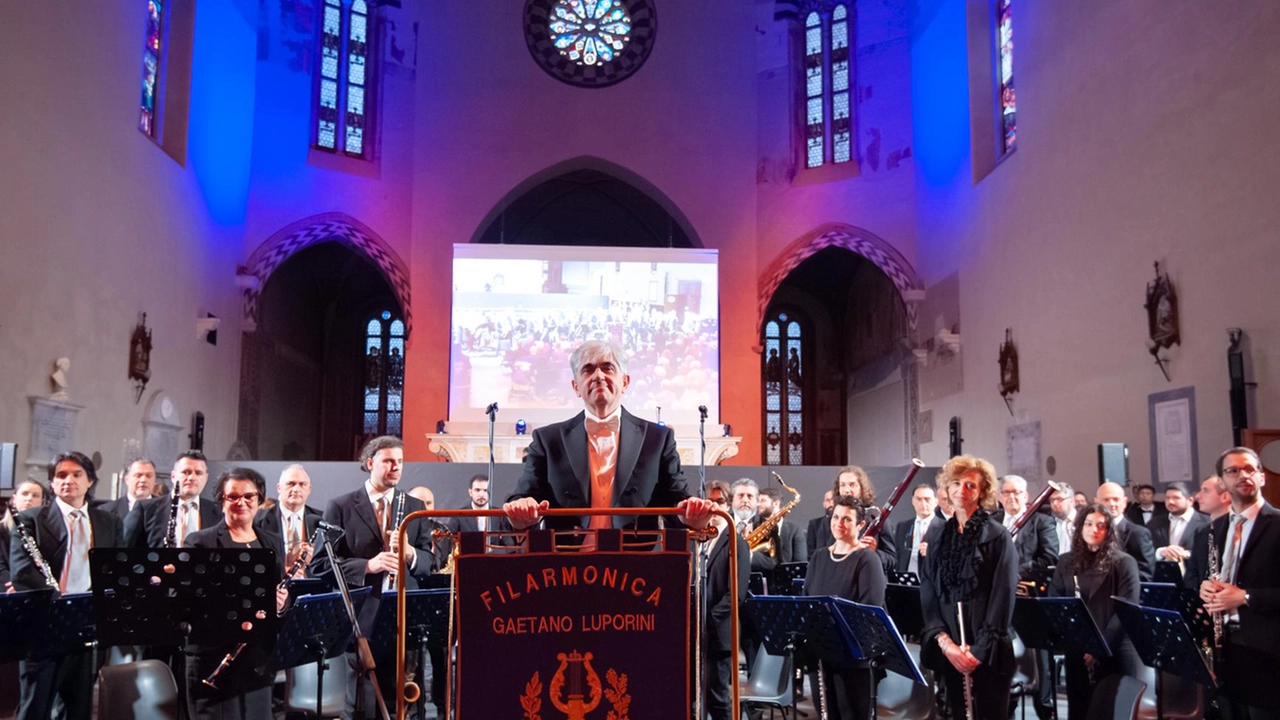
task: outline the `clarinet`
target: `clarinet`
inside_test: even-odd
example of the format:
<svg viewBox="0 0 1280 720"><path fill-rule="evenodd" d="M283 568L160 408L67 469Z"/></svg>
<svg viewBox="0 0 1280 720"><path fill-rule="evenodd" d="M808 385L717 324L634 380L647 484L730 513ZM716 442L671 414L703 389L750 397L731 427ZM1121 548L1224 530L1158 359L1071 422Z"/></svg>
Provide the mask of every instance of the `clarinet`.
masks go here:
<svg viewBox="0 0 1280 720"><path fill-rule="evenodd" d="M1222 649L1224 629L1224 617L1222 612L1215 612L1211 614L1213 627L1213 641L1212 648L1204 648L1210 667L1211 673L1214 669L1215 661ZM1212 581L1221 581L1221 574L1214 530L1211 523L1208 530L1208 579Z"/></svg>
<svg viewBox="0 0 1280 720"><path fill-rule="evenodd" d="M60 589L60 585L33 537L22 522L15 515L14 520L14 529L20 539L23 546L43 576L47 585L57 593Z"/></svg>
<svg viewBox="0 0 1280 720"><path fill-rule="evenodd" d="M165 537L165 548L174 548L178 547L177 531L177 521L180 499L179 488L180 484L178 480L174 478L173 485L173 490L171 496L171 511Z"/></svg>
<svg viewBox="0 0 1280 720"><path fill-rule="evenodd" d="M216 680L219 674L235 662L248 643L242 641L229 653L223 659L211 674L202 680L202 684L213 689L217 689ZM277 589L289 589L294 577L304 566L309 560L305 552L300 554L298 558L289 569ZM323 528L318 526L311 536L310 543L313 549Z"/></svg>
<svg viewBox="0 0 1280 720"><path fill-rule="evenodd" d="M398 533L404 518L405 512L405 503L406 493L402 492L396 492L396 508L390 533L393 535ZM393 575L393 587L398 589L400 586L400 578ZM390 539L388 536L388 549L390 546Z"/></svg>

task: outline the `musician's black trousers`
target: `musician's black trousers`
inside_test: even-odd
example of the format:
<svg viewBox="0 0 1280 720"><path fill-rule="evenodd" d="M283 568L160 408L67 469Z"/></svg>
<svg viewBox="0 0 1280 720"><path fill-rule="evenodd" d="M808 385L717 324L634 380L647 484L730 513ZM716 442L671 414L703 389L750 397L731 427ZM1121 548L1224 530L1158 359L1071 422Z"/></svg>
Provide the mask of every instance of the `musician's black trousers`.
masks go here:
<svg viewBox="0 0 1280 720"><path fill-rule="evenodd" d="M734 720L731 708L731 672L736 671L735 663L731 661L730 650L711 647L714 643L709 643L704 667L705 709L711 720Z"/></svg>
<svg viewBox="0 0 1280 720"><path fill-rule="evenodd" d="M1007 720L1011 682L1016 669L1011 644L1005 643L999 651L1007 656L995 665L997 669L985 664L980 665L973 675L974 720ZM966 717L964 677L944 658L940 664L941 678L945 688L946 700L951 710L951 717L961 720Z"/></svg>
<svg viewBox="0 0 1280 720"><path fill-rule="evenodd" d="M1114 653L1111 657L1099 659L1095 665L1091 683L1088 671L1081 654L1075 653L1066 655L1063 660L1065 669L1068 703L1068 720L1085 720L1088 716L1096 684L1108 675L1121 674L1138 677L1142 667L1142 662L1128 637L1114 646Z"/></svg>
<svg viewBox="0 0 1280 720"><path fill-rule="evenodd" d="M87 650L52 659L24 660L19 662L20 690L20 703L16 720L45 720L51 717L55 697L61 697L66 709L65 720L89 720L91 711L93 680L93 662L92 651Z"/></svg>

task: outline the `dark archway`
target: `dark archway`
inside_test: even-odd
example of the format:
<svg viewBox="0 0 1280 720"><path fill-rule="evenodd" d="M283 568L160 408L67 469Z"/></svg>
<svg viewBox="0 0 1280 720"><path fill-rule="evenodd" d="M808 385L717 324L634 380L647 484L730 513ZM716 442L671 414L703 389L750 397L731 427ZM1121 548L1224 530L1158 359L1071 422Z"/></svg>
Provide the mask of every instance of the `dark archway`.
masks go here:
<svg viewBox="0 0 1280 720"><path fill-rule="evenodd" d="M562 163L534 175L507 194L484 219L471 242L573 246L614 246L695 248L703 246L686 219L662 192L640 177L620 167L595 158L584 157Z"/></svg>
<svg viewBox="0 0 1280 720"><path fill-rule="evenodd" d="M255 333L246 334L242 376L248 379L241 391L253 393L253 398L242 397L242 437L257 460L348 460L355 455L362 438L362 389L366 375L364 344L369 319L387 311L396 317L404 317L397 293L377 264L367 255L337 238L310 244L294 252L274 269L258 296L258 322ZM244 427L246 399L255 411L251 428Z"/></svg>

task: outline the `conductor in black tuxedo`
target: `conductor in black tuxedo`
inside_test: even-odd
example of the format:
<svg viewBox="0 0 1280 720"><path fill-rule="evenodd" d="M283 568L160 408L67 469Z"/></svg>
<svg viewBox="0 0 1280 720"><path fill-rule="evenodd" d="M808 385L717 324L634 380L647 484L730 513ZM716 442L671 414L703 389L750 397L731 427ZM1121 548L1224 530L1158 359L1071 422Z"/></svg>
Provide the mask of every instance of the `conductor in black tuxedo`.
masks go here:
<svg viewBox="0 0 1280 720"><path fill-rule="evenodd" d="M922 549L927 552L926 534L934 527L940 527L946 522L936 516L935 510L937 503L934 487L922 483L913 488L912 505L916 515L911 519L902 521L895 526L893 532L895 543L898 549L895 569L899 572L919 573L919 566L923 561L925 556L920 553Z"/></svg>
<svg viewBox="0 0 1280 720"><path fill-rule="evenodd" d="M223 517L216 503L200 497L208 481L207 459L200 451L190 450L178 455L171 473L171 482L176 485L179 496L179 515L175 527L177 533L176 546L181 548L187 534L216 525ZM172 496L165 496L139 501L123 523L126 547L148 548L160 548L165 546L172 509Z"/></svg>
<svg viewBox="0 0 1280 720"><path fill-rule="evenodd" d="M715 507L707 500L691 496L682 472L673 430L634 416L621 406L630 381L625 350L612 343L591 339L575 350L570 358L573 390L586 408L571 419L538 428L533 433L524 461L523 473L516 488L503 507L515 530L529 528L543 519L542 511L552 508L622 508L677 507L684 525L698 529L706 526ZM657 516L625 516L547 518L547 529L657 528Z"/></svg>
<svg viewBox="0 0 1280 720"><path fill-rule="evenodd" d="M1266 474L1256 452L1246 447L1235 447L1222 454L1215 467L1232 497L1230 513L1213 521L1212 529L1220 554L1221 580L1205 580L1200 586L1200 595L1207 611L1224 613L1225 631L1221 677L1225 685L1219 696L1220 709L1227 720L1280 718L1280 696L1275 689L1280 659L1280 512L1263 500L1262 490L1266 482Z"/></svg>
<svg viewBox="0 0 1280 720"><path fill-rule="evenodd" d="M293 464L283 470L276 486L278 500L274 508L258 510L253 523L255 527L281 539L284 544L284 561L286 566L290 566L304 553L309 557L314 556L309 541L323 517L320 511L307 504L312 488L310 476L301 464Z"/></svg>
<svg viewBox="0 0 1280 720"><path fill-rule="evenodd" d="M366 443L360 457L360 466L369 476L356 490L333 499L326 509L324 520L343 529L344 535L331 539L335 557L332 564L325 553L317 552L311 568L314 576L322 576L331 571L334 563L352 588L371 586L373 593L361 608L359 620L366 634L370 633L383 594L395 591L394 571L398 568L398 535L395 531L395 519L402 497L404 515L424 509L422 501L398 490L404 463L404 444L394 436L379 436ZM408 575L399 586L416 590L418 583L435 569L429 524L417 519L408 525L407 538L411 551L407 553ZM358 661L354 652L349 652L347 693L343 719L354 718L358 704L362 709L361 717L372 717L376 709L371 683L355 682ZM388 704L394 703L396 660L388 656L376 658L378 684ZM410 717L421 717L421 701L411 706Z"/></svg>
<svg viewBox="0 0 1280 720"><path fill-rule="evenodd" d="M1115 521L1113 529L1120 547L1137 561L1141 582L1150 582L1153 578L1155 566L1155 550L1150 531L1142 525L1134 523L1125 517L1127 499L1121 486L1113 482L1105 482L1099 486L1094 502L1104 506Z"/></svg>
<svg viewBox="0 0 1280 720"><path fill-rule="evenodd" d="M24 511L15 518L34 539L60 592L64 595L91 592L91 583L88 558L88 549L117 547L122 544L122 530L119 517L88 505L87 492L97 481L96 471L91 460L80 452L66 452L55 457L49 469L49 480L54 497L54 503ZM20 689L18 720L43 720L52 716L55 699L60 697L65 707L66 720L90 720L93 680L93 649L50 657L36 649L19 663ZM48 587L49 581L15 534L9 547L12 589L19 592Z"/></svg>
<svg viewBox="0 0 1280 720"><path fill-rule="evenodd" d="M152 498L152 491L156 484L156 471L154 463L149 459L139 457L130 462L125 471L124 485L126 490L125 495L115 500L104 502L100 508L118 516L123 522L138 502Z"/></svg>
<svg viewBox="0 0 1280 720"><path fill-rule="evenodd" d="M706 599L708 610L706 637L707 658L703 674L706 691L706 710L712 720L732 720L731 699L731 672L736 669L736 662L732 662L731 612L734 599L730 594L729 575L729 546L733 542L738 556L737 603L745 602L748 590L749 566L748 558L749 550L745 539L736 533L722 517L715 515L710 522L719 532L714 539L707 541L700 551L706 554ZM707 496L713 504L728 509L729 485L720 481L713 481L708 484Z"/></svg>

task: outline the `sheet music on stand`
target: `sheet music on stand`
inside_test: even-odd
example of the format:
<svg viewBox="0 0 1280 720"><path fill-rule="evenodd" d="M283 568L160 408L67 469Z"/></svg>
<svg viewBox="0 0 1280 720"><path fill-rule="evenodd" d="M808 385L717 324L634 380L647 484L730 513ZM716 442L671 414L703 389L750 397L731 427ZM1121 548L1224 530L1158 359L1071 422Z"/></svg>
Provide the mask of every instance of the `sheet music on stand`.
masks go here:
<svg viewBox="0 0 1280 720"><path fill-rule="evenodd" d="M1193 680L1208 687L1217 687L1216 677L1209 666L1201 645L1194 637L1179 612L1151 607L1144 607L1114 596L1117 616L1143 662L1150 667Z"/></svg>
<svg viewBox="0 0 1280 720"><path fill-rule="evenodd" d="M1015 601L1012 626L1027 648L1048 649L1055 654L1064 654L1068 652L1084 652L1100 658L1111 656L1111 650L1083 600L1075 597L1017 597Z"/></svg>
<svg viewBox="0 0 1280 720"><path fill-rule="evenodd" d="M817 667L818 660L840 661L852 658L852 640L831 611L826 597L757 596L751 602L753 615L763 637L763 643L769 654L783 656L794 653L798 665L812 669Z"/></svg>
<svg viewBox="0 0 1280 720"><path fill-rule="evenodd" d="M23 659L32 648L44 642L44 635L52 608L55 591L50 588L7 594L0 593L0 664Z"/></svg>
<svg viewBox="0 0 1280 720"><path fill-rule="evenodd" d="M334 593L304 596L298 599L284 616L271 657L265 669L271 673L335 657L343 653L351 636L351 624L344 607L340 593ZM358 606L370 596L371 588L363 587L352 591L352 601Z"/></svg>
<svg viewBox="0 0 1280 720"><path fill-rule="evenodd" d="M802 595L804 581L807 575L808 563L804 562L780 563L774 571L770 587L777 595L795 596Z"/></svg>

